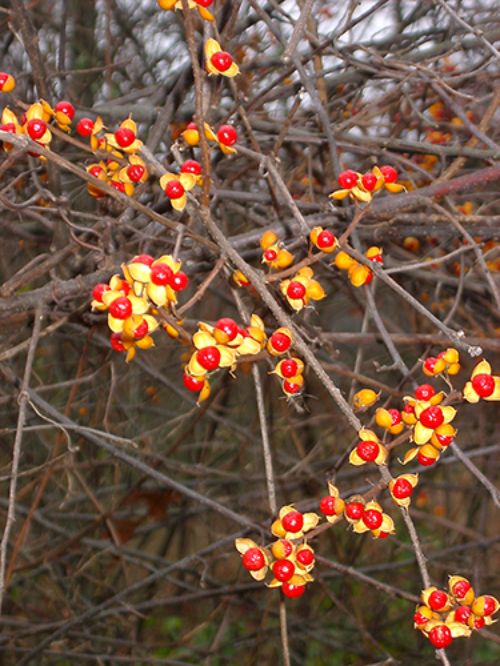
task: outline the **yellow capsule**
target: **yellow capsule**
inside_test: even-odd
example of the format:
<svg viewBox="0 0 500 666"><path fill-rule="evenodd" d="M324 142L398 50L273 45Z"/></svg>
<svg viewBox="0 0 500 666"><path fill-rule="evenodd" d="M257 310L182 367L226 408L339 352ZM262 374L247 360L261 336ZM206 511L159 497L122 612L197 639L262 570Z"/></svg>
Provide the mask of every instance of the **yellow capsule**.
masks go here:
<svg viewBox="0 0 500 666"><path fill-rule="evenodd" d="M265 250L274 244L278 242L279 239L277 234L272 230L268 230L261 235L260 242L261 250Z"/></svg>
<svg viewBox="0 0 500 666"><path fill-rule="evenodd" d="M341 270L348 270L356 261L349 256L346 252L340 250L337 254L334 260L335 266Z"/></svg>
<svg viewBox="0 0 500 666"><path fill-rule="evenodd" d="M379 398L380 394L371 389L365 388L354 394L352 401L353 407L356 409L367 409L377 402Z"/></svg>
<svg viewBox="0 0 500 666"><path fill-rule="evenodd" d="M349 278L354 287L360 287L370 282L372 274L371 270L367 266L357 263L351 266L348 272Z"/></svg>

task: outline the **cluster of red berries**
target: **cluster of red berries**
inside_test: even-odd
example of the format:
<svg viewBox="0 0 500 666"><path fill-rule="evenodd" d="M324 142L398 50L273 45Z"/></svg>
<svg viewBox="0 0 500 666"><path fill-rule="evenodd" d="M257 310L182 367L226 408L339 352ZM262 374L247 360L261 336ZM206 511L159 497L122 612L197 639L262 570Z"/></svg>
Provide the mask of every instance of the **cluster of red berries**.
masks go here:
<svg viewBox="0 0 500 666"><path fill-rule="evenodd" d="M2 112L0 130L12 134L25 135L44 148L49 148L52 138L52 134L50 130L50 124L52 119L61 130L70 132L70 126L75 114L75 108L69 101L65 100L60 101L52 108L45 100L41 99L28 107L21 115L19 119L9 107L5 107ZM4 141L3 148L7 151L13 147L10 143ZM39 157L37 153L29 152L31 156Z"/></svg>
<svg viewBox="0 0 500 666"><path fill-rule="evenodd" d="M121 265L124 276L114 275L108 283L100 283L95 286L92 294L93 298L91 305L94 310L108 313L108 325L112 332L111 345L114 350L120 352L127 352L127 362L134 358L137 349L148 349L155 345L151 334L158 328L159 323L156 317L158 308L177 303L177 294L188 286L188 277L180 270L181 264L169 255L165 255L156 260L150 255L143 254L135 257L127 264Z"/></svg>
<svg viewBox="0 0 500 666"><path fill-rule="evenodd" d="M430 356L423 361L422 369L425 374L430 377L438 376L444 373L450 376L458 374L461 368L460 363L459 354L457 350L453 348L449 348L439 353L436 357Z"/></svg>
<svg viewBox="0 0 500 666"><path fill-rule="evenodd" d="M206 122L204 128L204 133L208 142L217 144L221 151L226 154L233 154L237 151L234 147L238 139L237 130L231 125L227 124L221 125L216 133ZM186 128L181 134L183 139L186 144L192 147L197 147L200 143L200 133L197 124L193 121L188 124Z"/></svg>
<svg viewBox="0 0 500 666"><path fill-rule="evenodd" d="M280 588L284 596L294 599L302 596L306 589L307 584L313 581L310 571L315 567L315 554L313 549L304 538L305 534L315 527L319 521L319 516L314 513L302 513L291 505L280 508L279 516L273 523L271 529L272 534L279 539L267 547L261 547L249 539L235 539L235 546L242 557L243 566L255 580L264 581L269 571L273 578L266 584L271 588Z"/></svg>
<svg viewBox="0 0 500 666"><path fill-rule="evenodd" d="M422 605L417 606L414 616L414 627L423 633L435 648L443 649L449 646L456 637L469 637L474 630L480 630L485 626L492 624L494 614L499 610L500 605L497 599L490 595L476 596L469 580L460 576L454 575L449 577L448 592L434 586L424 589L421 594Z"/></svg>
<svg viewBox="0 0 500 666"><path fill-rule="evenodd" d="M341 200L347 197L366 203L371 201L373 194L383 189L385 189L392 193L398 193L404 191L404 186L398 183L398 173L394 167L387 165L380 167L376 166L369 172L362 174L351 169L341 172L338 177L338 183L341 189L333 192L328 196L336 200Z"/></svg>

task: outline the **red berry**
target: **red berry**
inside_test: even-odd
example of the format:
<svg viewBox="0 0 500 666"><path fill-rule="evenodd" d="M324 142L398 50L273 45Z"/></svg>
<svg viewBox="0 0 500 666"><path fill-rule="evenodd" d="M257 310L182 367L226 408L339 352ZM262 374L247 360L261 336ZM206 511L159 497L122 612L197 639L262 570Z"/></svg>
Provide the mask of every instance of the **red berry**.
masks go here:
<svg viewBox="0 0 500 666"><path fill-rule="evenodd" d="M93 165L88 171L88 173L96 178L98 178L101 173L103 172L103 168L99 165Z"/></svg>
<svg viewBox="0 0 500 666"><path fill-rule="evenodd" d="M299 394L301 390L303 385L300 383L294 382L287 379L286 378L283 382L283 391L288 394L290 395L294 395Z"/></svg>
<svg viewBox="0 0 500 666"><path fill-rule="evenodd" d="M422 384L415 389L415 396L418 400L422 400L426 401L431 399L436 393L435 389L429 384Z"/></svg>
<svg viewBox="0 0 500 666"><path fill-rule="evenodd" d="M268 262L270 262L274 261L277 257L277 252L273 248L269 248L264 251L263 255L264 259Z"/></svg>
<svg viewBox="0 0 500 666"><path fill-rule="evenodd" d="M249 571L257 571L261 569L265 566L265 558L263 554L260 549L256 547L252 547L247 550L243 556L242 559L243 566Z"/></svg>
<svg viewBox="0 0 500 666"><path fill-rule="evenodd" d="M212 371L218 368L221 359L221 355L219 350L214 346L208 346L198 351L196 357L198 362L204 369L208 371Z"/></svg>
<svg viewBox="0 0 500 666"><path fill-rule="evenodd" d="M160 286L164 286L169 285L171 281L173 276L173 271L167 264L163 263L158 263L151 267L151 280L153 284Z"/></svg>
<svg viewBox="0 0 500 666"><path fill-rule="evenodd" d="M110 185L115 189L120 192L125 193L125 185L123 182L117 181L112 180L111 182L110 180Z"/></svg>
<svg viewBox="0 0 500 666"><path fill-rule="evenodd" d="M289 580L294 575L295 571L295 565L290 560L282 559L277 561L273 564L272 569L273 573L276 579L281 582L285 582Z"/></svg>
<svg viewBox="0 0 500 666"><path fill-rule="evenodd" d="M360 458L365 461L368 462L374 461L377 457L379 453L380 449L379 444L373 441L362 441L357 444L356 450Z"/></svg>
<svg viewBox="0 0 500 666"><path fill-rule="evenodd" d="M282 586L282 591L285 596L289 598L299 598L304 594L306 586L304 585L296 585L289 582L285 582Z"/></svg>
<svg viewBox="0 0 500 666"><path fill-rule="evenodd" d="M194 0L195 3L205 8L209 7L213 2L213 0Z"/></svg>
<svg viewBox="0 0 500 666"><path fill-rule="evenodd" d="M391 417L392 421L392 426L398 425L401 421L402 419L400 411L394 408L389 408L388 411Z"/></svg>
<svg viewBox="0 0 500 666"><path fill-rule="evenodd" d="M495 382L494 378L490 375L481 373L476 375L472 380L472 386L475 391L479 396L484 398L492 395L495 389Z"/></svg>
<svg viewBox="0 0 500 666"><path fill-rule="evenodd" d="M404 499L412 495L413 490L413 486L408 480L403 478L398 478L395 482L392 488L392 492L393 496L397 499Z"/></svg>
<svg viewBox="0 0 500 666"><path fill-rule="evenodd" d="M186 160L182 165L180 169L182 173L191 173L195 175L201 175L201 165L195 160Z"/></svg>
<svg viewBox="0 0 500 666"><path fill-rule="evenodd" d="M218 71L223 72L227 71L231 66L233 62L231 55L227 52L223 51L215 52L211 57L211 63Z"/></svg>
<svg viewBox="0 0 500 666"><path fill-rule="evenodd" d="M319 504L319 508L322 513L327 516L331 516L336 514L335 508L336 506L336 497L328 495L321 499Z"/></svg>
<svg viewBox="0 0 500 666"><path fill-rule="evenodd" d="M304 518L302 514L298 511L292 510L285 515L281 520L284 529L288 532L296 533L300 531L304 524Z"/></svg>
<svg viewBox="0 0 500 666"><path fill-rule="evenodd" d="M434 374L434 368L439 359L436 357L429 357L427 358L426 358L423 364L423 366L430 374Z"/></svg>
<svg viewBox="0 0 500 666"><path fill-rule="evenodd" d="M127 297L119 297L110 304L109 308L109 312L111 316L117 319L124 320L128 318L132 313L132 304Z"/></svg>
<svg viewBox="0 0 500 666"><path fill-rule="evenodd" d="M474 618L474 627L477 631L478 630L482 629L485 625L485 621L483 617L476 617L478 618Z"/></svg>
<svg viewBox="0 0 500 666"><path fill-rule="evenodd" d="M452 589L453 595L458 599L463 599L469 590L470 590L471 586L470 582L466 580L458 580L454 585Z"/></svg>
<svg viewBox="0 0 500 666"><path fill-rule="evenodd" d="M297 551L296 556L297 561L304 566L309 566L314 562L315 558L314 552L309 548L302 548Z"/></svg>
<svg viewBox="0 0 500 666"><path fill-rule="evenodd" d="M363 516L364 512L364 505L360 502L354 501L352 502L348 502L345 506L345 512L346 516L352 520L359 520Z"/></svg>
<svg viewBox="0 0 500 666"><path fill-rule="evenodd" d="M439 407L435 406L430 406L422 411L420 415L420 421L424 427L435 429L444 423L444 417L442 411Z"/></svg>
<svg viewBox="0 0 500 666"><path fill-rule="evenodd" d="M94 127L94 121L87 117L85 117L80 119L77 123L76 128L77 133L82 137L86 137L91 135Z"/></svg>
<svg viewBox="0 0 500 666"><path fill-rule="evenodd" d="M0 125L0 131L12 133L16 134L16 127L14 123L8 123L6 124Z"/></svg>
<svg viewBox="0 0 500 666"><path fill-rule="evenodd" d="M450 629L444 624L434 626L431 630L428 637L432 645L438 649L442 649L448 647L452 642L452 637Z"/></svg>
<svg viewBox="0 0 500 666"><path fill-rule="evenodd" d="M280 364L280 371L284 378L290 378L296 376L298 368L297 362L293 359L284 359Z"/></svg>
<svg viewBox="0 0 500 666"><path fill-rule="evenodd" d="M188 276L182 271L179 271L173 275L171 281L170 286L176 291L182 291L188 286L189 280Z"/></svg>
<svg viewBox="0 0 500 666"><path fill-rule="evenodd" d="M111 334L110 338L110 342L112 349L118 352L122 352L126 351L126 350L123 344L121 334L116 332Z"/></svg>
<svg viewBox="0 0 500 666"><path fill-rule="evenodd" d="M147 335L149 328L148 324L146 320L143 320L136 328L133 332L134 338L136 339L140 339Z"/></svg>
<svg viewBox="0 0 500 666"><path fill-rule="evenodd" d="M426 616L421 613L417 611L417 612L414 613L413 619L416 625L425 625L430 620Z"/></svg>
<svg viewBox="0 0 500 666"><path fill-rule="evenodd" d="M415 414L414 406L410 403L406 403L402 410L404 413L411 414Z"/></svg>
<svg viewBox="0 0 500 666"><path fill-rule="evenodd" d="M455 616L455 621L465 624L467 624L468 620L472 613L471 607L467 606L459 606L455 611L454 618Z"/></svg>
<svg viewBox="0 0 500 666"><path fill-rule="evenodd" d="M338 177L338 182L342 189L350 189L357 184L358 177L357 173L351 170L347 170L340 173Z"/></svg>
<svg viewBox="0 0 500 666"><path fill-rule="evenodd" d="M143 264L147 266L151 266L154 261L154 257L150 255L146 254L140 254L142 255L137 255L133 258L132 262L135 263L139 263Z"/></svg>
<svg viewBox="0 0 500 666"><path fill-rule="evenodd" d="M439 434L435 431L434 436L438 441L441 446L445 447L450 445L454 438L452 435L445 435Z"/></svg>
<svg viewBox="0 0 500 666"><path fill-rule="evenodd" d="M115 131L114 136L116 141L119 146L124 148L129 146L133 143L136 138L135 134L130 128L124 127L120 127Z"/></svg>
<svg viewBox="0 0 500 666"><path fill-rule="evenodd" d="M145 170L144 166L137 164L130 164L127 169L127 174L131 181L135 183L140 182L141 178L144 176Z"/></svg>
<svg viewBox="0 0 500 666"><path fill-rule="evenodd" d="M64 100L59 102L58 102L54 108L55 112L60 112L67 116L71 121L75 114L75 109L73 105L68 101Z"/></svg>
<svg viewBox="0 0 500 666"><path fill-rule="evenodd" d="M419 452L417 455L417 460L421 465L426 466L432 466L437 460L437 459L426 456L425 456Z"/></svg>
<svg viewBox="0 0 500 666"><path fill-rule="evenodd" d="M398 172L391 166L386 165L381 167L380 166L380 170L383 176L384 176L385 182L389 183L393 183L397 181L398 177Z"/></svg>
<svg viewBox="0 0 500 666"><path fill-rule="evenodd" d="M237 132L233 126L229 125L224 125L219 128L217 134L217 138L220 143L226 146L231 146L235 144L238 138Z"/></svg>
<svg viewBox="0 0 500 666"><path fill-rule="evenodd" d="M102 297L104 293L105 292L110 290L110 288L108 284L102 283L98 283L94 288L92 294L93 299L97 301L102 302Z"/></svg>
<svg viewBox="0 0 500 666"><path fill-rule="evenodd" d="M378 255L370 256L369 259L370 261L376 263L383 264L383 256L380 254L376 254Z"/></svg>
<svg viewBox="0 0 500 666"><path fill-rule="evenodd" d="M196 378L184 372L183 377L183 384L189 391L194 392L200 392L204 385L204 381Z"/></svg>
<svg viewBox="0 0 500 666"><path fill-rule="evenodd" d="M219 330L226 334L229 342L233 340L237 336L239 328L235 321L230 318L222 318L217 321L215 325L215 329Z"/></svg>
<svg viewBox="0 0 500 666"><path fill-rule="evenodd" d="M373 174L369 172L363 175L362 180L363 185L366 190L370 191L374 190L375 187L377 183L377 177Z"/></svg>
<svg viewBox="0 0 500 666"><path fill-rule="evenodd" d="M174 179L167 182L164 190L166 195L171 199L177 199L181 198L184 194L185 190L182 184L179 180Z"/></svg>
<svg viewBox="0 0 500 666"><path fill-rule="evenodd" d="M28 122L27 127L27 131L31 139L36 140L41 138L45 133L47 129L47 125L43 120L39 119L33 119Z"/></svg>
<svg viewBox="0 0 500 666"><path fill-rule="evenodd" d="M496 604L494 598L488 595L484 595L483 598L484 609L483 612L484 616L488 616L494 613L496 608Z"/></svg>
<svg viewBox="0 0 500 666"><path fill-rule="evenodd" d="M287 351L291 345L291 338L283 332L277 331L271 335L270 340L270 344L274 350L280 353L283 353Z"/></svg>
<svg viewBox="0 0 500 666"><path fill-rule="evenodd" d="M439 611L443 609L446 605L448 601L448 596L445 591L439 590L434 590L429 596L428 600L428 604L431 609L435 611Z"/></svg>
<svg viewBox="0 0 500 666"><path fill-rule="evenodd" d="M363 521L366 526L367 527L372 530L377 529L381 526L383 519L382 513L375 509L369 509L364 511L362 518Z"/></svg>
<svg viewBox="0 0 500 666"><path fill-rule="evenodd" d="M301 283L297 281L292 280L289 284L287 288L287 296L292 299L301 299L305 296L306 290L305 286Z"/></svg>
<svg viewBox="0 0 500 666"><path fill-rule="evenodd" d="M330 248L334 246L336 241L335 235L329 230L325 229L319 233L316 239L316 243L319 249Z"/></svg>

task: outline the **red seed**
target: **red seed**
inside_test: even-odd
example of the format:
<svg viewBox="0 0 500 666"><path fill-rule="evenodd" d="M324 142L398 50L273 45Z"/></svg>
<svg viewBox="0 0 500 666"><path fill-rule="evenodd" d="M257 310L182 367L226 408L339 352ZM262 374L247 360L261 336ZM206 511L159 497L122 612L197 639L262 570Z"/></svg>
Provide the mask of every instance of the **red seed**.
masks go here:
<svg viewBox="0 0 500 666"><path fill-rule="evenodd" d="M296 376L298 368L297 362L293 359L285 359L280 362L280 366L279 366L281 374L286 378L290 378Z"/></svg>
<svg viewBox="0 0 500 666"><path fill-rule="evenodd" d="M129 146L133 143L136 138L135 134L130 128L124 127L120 127L115 131L114 136L116 141L119 146L124 148Z"/></svg>
<svg viewBox="0 0 500 666"><path fill-rule="evenodd" d="M404 499L410 496L413 492L413 486L408 480L403 478L398 478L395 482L392 488L392 492L393 496L397 499Z"/></svg>
<svg viewBox="0 0 500 666"><path fill-rule="evenodd" d="M458 580L454 585L452 589L453 595L458 599L463 599L469 590L470 590L471 586L470 582L466 580Z"/></svg>
<svg viewBox="0 0 500 666"><path fill-rule="evenodd" d="M435 429L444 423L444 416L442 411L440 407L434 406L430 406L422 411L420 415L420 421L424 427Z"/></svg>
<svg viewBox="0 0 500 666"><path fill-rule="evenodd" d="M327 495L321 499L319 504L319 508L322 513L327 516L331 516L336 514L335 508L336 506L336 500L338 499L331 495Z"/></svg>
<svg viewBox="0 0 500 666"><path fill-rule="evenodd" d="M260 549L256 547L252 547L247 550L243 556L242 559L243 566L249 571L257 571L261 569L265 566L265 559L263 554Z"/></svg>
<svg viewBox="0 0 500 666"><path fill-rule="evenodd" d="M291 299L301 299L305 296L306 290L305 286L301 283L297 281L292 280L289 284L287 288L287 296Z"/></svg>
<svg viewBox="0 0 500 666"><path fill-rule="evenodd" d="M87 117L85 117L80 119L77 123L76 128L77 133L82 137L86 137L91 135L94 127L94 121Z"/></svg>
<svg viewBox="0 0 500 666"><path fill-rule="evenodd" d="M110 288L108 284L102 283L98 283L94 288L92 294L93 299L97 301L102 302L102 297L104 293L105 292L110 290Z"/></svg>
<svg viewBox="0 0 500 666"><path fill-rule="evenodd" d="M179 180L171 180L167 182L164 190L166 195L171 199L178 199L182 197L185 193L185 189L182 184Z"/></svg>
<svg viewBox="0 0 500 666"><path fill-rule="evenodd" d="M373 441L362 441L357 444L356 450L360 458L365 461L368 462L374 461L377 457L380 451L380 447L378 443Z"/></svg>
<svg viewBox="0 0 500 666"><path fill-rule="evenodd" d="M380 527L383 521L383 516L381 512L375 509L369 509L364 511L362 518L363 521L366 526L367 527L372 530L377 529Z"/></svg>
<svg viewBox="0 0 500 666"><path fill-rule="evenodd" d="M179 271L173 275L171 279L170 286L176 291L182 291L187 287L189 283L189 278L183 271Z"/></svg>
<svg viewBox="0 0 500 666"><path fill-rule="evenodd" d="M235 321L230 318L222 318L217 321L215 325L215 329L219 330L226 334L229 342L233 340L237 336L239 328Z"/></svg>
<svg viewBox="0 0 500 666"><path fill-rule="evenodd" d="M213 54L210 59L211 63L218 71L223 72L227 71L231 66L233 62L231 55L227 52L223 51L220 51Z"/></svg>
<svg viewBox="0 0 500 666"><path fill-rule="evenodd" d="M196 175L201 175L201 165L195 160L186 160L182 165L180 169L182 173L190 173Z"/></svg>
<svg viewBox="0 0 500 666"><path fill-rule="evenodd" d="M364 512L364 505L360 502L354 501L352 502L348 502L345 507L345 512L346 516L352 520L359 520L363 516Z"/></svg>
<svg viewBox="0 0 500 666"><path fill-rule="evenodd" d="M54 108L55 112L60 112L67 116L71 121L75 114L75 108L69 101L63 100L58 102Z"/></svg>
<svg viewBox="0 0 500 666"><path fill-rule="evenodd" d="M119 297L110 304L109 308L109 312L111 316L115 318L120 320L124 320L128 318L132 313L132 304L127 297Z"/></svg>
<svg viewBox="0 0 500 666"><path fill-rule="evenodd" d="M435 611L440 611L445 607L448 602L448 595L444 591L440 590L434 590L429 596L428 600L428 604L431 609Z"/></svg>
<svg viewBox="0 0 500 666"><path fill-rule="evenodd" d="M125 347L123 344L122 337L120 333L115 332L111 334L110 338L110 342L112 349L118 352L122 352L126 351Z"/></svg>
<svg viewBox="0 0 500 666"><path fill-rule="evenodd" d="M397 181L398 177L398 173L394 167L390 166L386 165L386 166L379 167L381 172L384 177L386 183L393 183Z"/></svg>
<svg viewBox="0 0 500 666"><path fill-rule="evenodd" d="M275 577L278 581L283 582L289 581L295 572L295 565L289 560L286 559L276 560L272 567L272 570Z"/></svg>
<svg viewBox="0 0 500 666"><path fill-rule="evenodd" d="M270 340L270 344L274 350L280 353L283 353L287 351L291 345L291 338L283 332L277 331L271 335Z"/></svg>
<svg viewBox="0 0 500 666"><path fill-rule="evenodd" d="M277 251L271 248L269 248L264 251L263 255L264 259L268 262L273 262L277 257Z"/></svg>
<svg viewBox="0 0 500 666"><path fill-rule="evenodd" d="M377 183L377 178L374 174L370 173L365 173L362 178L362 182L365 189L369 191L373 191Z"/></svg>
<svg viewBox="0 0 500 666"><path fill-rule="evenodd" d="M282 586L282 591L285 596L289 598L299 598L304 594L306 586L304 585L296 585L288 582L284 582Z"/></svg>
<svg viewBox="0 0 500 666"><path fill-rule="evenodd" d="M444 624L433 627L429 633L429 639L432 645L438 649L442 649L448 647L452 642L452 637L450 629L445 625Z"/></svg>
<svg viewBox="0 0 500 666"><path fill-rule="evenodd" d="M36 140L41 138L45 133L47 129L47 125L43 120L39 119L33 119L28 122L27 127L27 132L31 139Z"/></svg>
<svg viewBox="0 0 500 666"><path fill-rule="evenodd" d="M415 397L419 400L429 401L436 393L435 389L429 384L422 384L415 389Z"/></svg>
<svg viewBox="0 0 500 666"><path fill-rule="evenodd" d="M328 249L334 246L336 242L336 238L334 234L329 230L325 229L319 233L316 239L316 243L319 249Z"/></svg>
<svg viewBox="0 0 500 666"><path fill-rule="evenodd" d="M292 510L285 515L281 520L284 529L288 532L296 533L300 531L304 524L304 518L302 514L298 511Z"/></svg>
<svg viewBox="0 0 500 666"><path fill-rule="evenodd" d="M165 286L171 283L173 275L173 271L167 264L163 263L159 263L152 266L151 271L151 280L153 284L160 286Z"/></svg>
<svg viewBox="0 0 500 666"><path fill-rule="evenodd" d="M144 166L137 164L130 164L127 169L127 174L131 181L135 183L140 182L141 178L144 176L145 170Z"/></svg>
<svg viewBox="0 0 500 666"><path fill-rule="evenodd" d="M484 398L492 395L495 389L495 380L491 375L482 373L475 376L472 380L472 386L475 391L479 396Z"/></svg>
<svg viewBox="0 0 500 666"><path fill-rule="evenodd" d="M229 125L223 125L218 129L217 135L218 141L222 144L226 146L233 146L236 142L238 138L237 131L233 126Z"/></svg>
<svg viewBox="0 0 500 666"><path fill-rule="evenodd" d="M198 362L204 369L208 371L212 371L218 368L221 359L221 355L219 350L214 346L207 346L197 352L197 356L196 357Z"/></svg>
<svg viewBox="0 0 500 666"><path fill-rule="evenodd" d="M296 556L297 561L304 566L309 566L314 562L315 558L314 552L309 548L302 548L297 551Z"/></svg>
<svg viewBox="0 0 500 666"><path fill-rule="evenodd" d="M347 170L340 173L338 177L338 182L342 189L350 189L357 184L358 177L357 173L352 170Z"/></svg>
<svg viewBox="0 0 500 666"><path fill-rule="evenodd" d="M194 392L200 392L204 385L204 380L200 380L184 372L183 377L183 384L189 391Z"/></svg>
<svg viewBox="0 0 500 666"><path fill-rule="evenodd" d="M455 616L455 621L465 624L467 624L472 612L471 608L468 606L459 606L455 611L454 618Z"/></svg>

